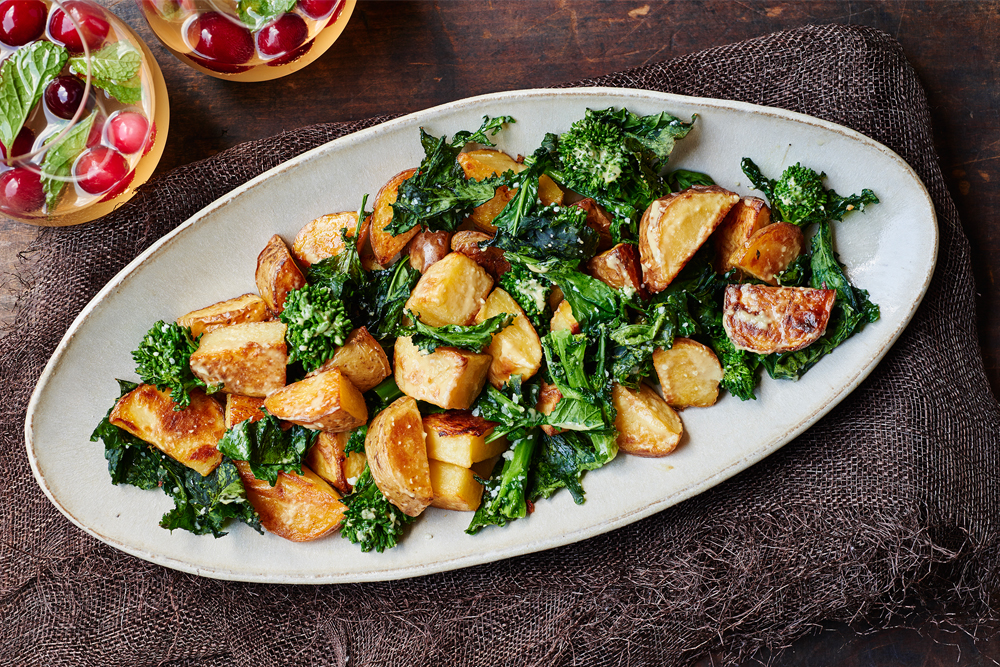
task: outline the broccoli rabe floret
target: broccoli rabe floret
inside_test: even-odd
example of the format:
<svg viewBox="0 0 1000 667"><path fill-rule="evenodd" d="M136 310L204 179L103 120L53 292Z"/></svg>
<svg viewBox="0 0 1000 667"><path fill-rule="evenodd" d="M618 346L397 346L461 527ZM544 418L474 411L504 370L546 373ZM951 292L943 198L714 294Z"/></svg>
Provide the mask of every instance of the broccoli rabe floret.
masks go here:
<svg viewBox="0 0 1000 667"><path fill-rule="evenodd" d="M558 150L568 177L575 183L588 190L596 190L604 188L617 181L628 166L628 155L625 148L625 135L618 126L603 122L589 111L584 118L573 124L569 131L559 136Z"/></svg>
<svg viewBox="0 0 1000 667"><path fill-rule="evenodd" d="M374 550L380 553L395 546L402 535L404 526L415 519L405 514L388 501L376 484L367 465L354 486L352 494L344 497L343 502L347 505L341 530L342 536L359 545L364 552Z"/></svg>
<svg viewBox="0 0 1000 667"><path fill-rule="evenodd" d="M189 364L191 355L198 349L198 339L192 337L190 329L177 324L159 321L148 330L137 350L132 352L133 359L137 365L136 372L144 383L156 385L159 390L170 390L175 410L181 410L190 404L189 391L196 388L203 388L209 393L221 389L222 385L209 385L194 376Z"/></svg>
<svg viewBox="0 0 1000 667"><path fill-rule="evenodd" d="M287 326L286 339L288 344L289 364L299 361L307 372L314 370L332 357L336 348L344 344L351 329L352 325L343 302L324 283L306 286L288 293L280 319Z"/></svg>
<svg viewBox="0 0 1000 667"><path fill-rule="evenodd" d="M543 335L547 332L552 315L552 311L547 300L552 286L522 264L512 264L510 269L501 276L499 281L500 287L510 294L522 309L535 328L539 335Z"/></svg>

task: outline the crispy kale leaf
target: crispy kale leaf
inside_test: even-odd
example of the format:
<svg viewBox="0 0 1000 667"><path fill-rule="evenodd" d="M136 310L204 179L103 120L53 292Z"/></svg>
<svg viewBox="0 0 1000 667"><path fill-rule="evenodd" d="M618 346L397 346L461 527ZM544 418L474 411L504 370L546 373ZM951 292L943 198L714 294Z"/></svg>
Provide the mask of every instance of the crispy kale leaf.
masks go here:
<svg viewBox="0 0 1000 667"><path fill-rule="evenodd" d="M514 263L509 270L499 277L499 286L507 292L516 301L539 334L543 335L547 332L552 315L552 311L547 299L551 290L551 284L537 276L523 264Z"/></svg>
<svg viewBox="0 0 1000 667"><path fill-rule="evenodd" d="M300 362L306 371L315 370L332 357L337 347L344 345L353 326L344 303L326 284L320 283L303 287L289 292L279 319L287 325L286 338L288 345L288 363Z"/></svg>
<svg viewBox="0 0 1000 667"><path fill-rule="evenodd" d="M668 173L665 177L665 181L672 192L677 192L691 187L695 185L700 185L707 186L714 185L715 181L708 174L682 169L678 169Z"/></svg>
<svg viewBox="0 0 1000 667"><path fill-rule="evenodd" d="M406 261L399 261L395 266L381 271L373 272L368 276L369 286L359 297L360 323L384 346L391 345L396 336L396 332L399 327L405 304L409 297L421 274Z"/></svg>
<svg viewBox="0 0 1000 667"><path fill-rule="evenodd" d="M398 337L410 336L414 345L426 354L432 353L440 346L453 347L478 352L490 345L493 335L508 327L514 318L511 314L502 313L489 318L478 324L466 326L460 325L447 325L436 327L422 323L414 313L406 312L412 322L411 326L401 326L397 333Z"/></svg>
<svg viewBox="0 0 1000 667"><path fill-rule="evenodd" d="M530 486L528 494L533 502L540 498L547 498L560 488L568 488L576 504L581 504L586 500L581 481L583 471L599 468L606 463L588 440L576 432L568 431L564 433L550 436L543 433L541 442L535 451Z"/></svg>
<svg viewBox="0 0 1000 667"><path fill-rule="evenodd" d="M286 431L281 428L279 420L275 417L265 413L265 417L255 422L246 420L234 426L226 432L218 444L219 452L233 459L247 462L256 478L267 482L273 487L276 483L278 473L282 471L293 471L301 475L303 457L318 435L317 431L310 430L296 424Z"/></svg>
<svg viewBox="0 0 1000 667"><path fill-rule="evenodd" d="M352 542L361 546L362 551L367 552L374 550L380 553L395 546L402 535L404 527L415 519L405 514L388 501L376 485L367 465L356 483L352 494L344 497L343 502L347 506L340 534Z"/></svg>
<svg viewBox="0 0 1000 667"><path fill-rule="evenodd" d="M203 387L209 394L222 388L221 384L209 386L194 375L189 364L191 355L198 349L198 340L193 338L189 329L174 323L158 321L146 333L138 348L131 353L136 366L136 372L144 383L156 385L159 390L169 389L174 403L174 409L179 411L190 404L190 390Z"/></svg>

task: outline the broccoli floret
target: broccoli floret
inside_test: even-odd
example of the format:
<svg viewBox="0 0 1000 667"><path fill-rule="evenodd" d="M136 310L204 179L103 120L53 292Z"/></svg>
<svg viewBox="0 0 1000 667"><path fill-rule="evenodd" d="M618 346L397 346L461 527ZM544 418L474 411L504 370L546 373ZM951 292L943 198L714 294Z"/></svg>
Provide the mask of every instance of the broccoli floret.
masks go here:
<svg viewBox="0 0 1000 667"><path fill-rule="evenodd" d="M189 391L196 388L203 388L210 394L222 388L222 384L210 386L193 375L190 366L190 357L198 349L198 339L193 338L189 328L177 324L159 321L148 330L137 350L132 352L132 357L136 364L136 372L144 383L156 385L159 390L169 390L177 412L190 404Z"/></svg>
<svg viewBox="0 0 1000 667"><path fill-rule="evenodd" d="M575 183L587 190L600 190L617 181L628 166L628 155L625 148L625 135L618 126L605 123L588 111L586 116L572 125L569 131L559 136L558 150L568 177Z"/></svg>
<svg viewBox="0 0 1000 667"><path fill-rule="evenodd" d="M415 518L406 515L387 500L375 483L367 464L364 470L354 486L353 494L343 497L343 501L347 506L340 534L355 544L359 544L364 552L374 550L380 553L395 546L402 535L404 526L412 522Z"/></svg>
<svg viewBox="0 0 1000 667"><path fill-rule="evenodd" d="M522 309L540 335L544 335L548 329L552 314L548 301L548 296L551 291L551 285L522 264L512 263L511 268L501 276L499 281L501 288L510 294Z"/></svg>
<svg viewBox="0 0 1000 667"><path fill-rule="evenodd" d="M324 284L306 286L288 293L280 319L287 326L286 339L288 343L289 363L299 361L307 372L314 370L332 357L336 348L344 344L352 326L343 301L335 296L332 290Z"/></svg>

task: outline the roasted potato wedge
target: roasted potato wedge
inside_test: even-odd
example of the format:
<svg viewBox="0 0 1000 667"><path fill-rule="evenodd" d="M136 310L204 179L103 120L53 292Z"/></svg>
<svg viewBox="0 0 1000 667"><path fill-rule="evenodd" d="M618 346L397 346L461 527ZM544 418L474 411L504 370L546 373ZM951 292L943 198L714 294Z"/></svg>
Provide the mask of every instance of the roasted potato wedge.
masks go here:
<svg viewBox="0 0 1000 667"><path fill-rule="evenodd" d="M346 480L349 485L353 488L359 478L367 465L367 459L364 453L358 452L350 452L344 462L343 467Z"/></svg>
<svg viewBox="0 0 1000 667"><path fill-rule="evenodd" d="M639 254L635 245L622 243L592 258L587 266L590 275L616 289L628 287L644 295L645 291L642 281Z"/></svg>
<svg viewBox="0 0 1000 667"><path fill-rule="evenodd" d="M261 409L264 403L263 397L253 397L235 394L227 394L225 410L225 427L227 430L238 424L248 420L252 422L256 422L264 417L264 413Z"/></svg>
<svg viewBox="0 0 1000 667"><path fill-rule="evenodd" d="M527 381L537 373L541 365L542 355L541 341L535 329L515 300L504 290L497 288L492 291L476 317L475 322L480 323L491 317L506 313L514 316L514 320L503 330L493 335L488 351L492 358L489 370L488 379L495 387L500 388L514 375L520 375L523 381Z"/></svg>
<svg viewBox="0 0 1000 667"><path fill-rule="evenodd" d="M410 337L401 337L396 340L394 351L394 376L398 387L403 393L446 409L469 409L486 382L492 356L449 347L438 347L432 354L425 354L411 342Z"/></svg>
<svg viewBox="0 0 1000 667"><path fill-rule="evenodd" d="M688 261L715 230L733 206L740 200L740 196L717 186L692 186L692 187L654 201L644 213L639 225L639 247L644 284L650 292L657 293L666 288Z"/></svg>
<svg viewBox="0 0 1000 667"><path fill-rule="evenodd" d="M423 231L413 237L407 246L409 261L411 266L422 274L433 264L446 256L450 252L452 233L444 231L431 232Z"/></svg>
<svg viewBox="0 0 1000 667"><path fill-rule="evenodd" d="M798 226L784 222L777 222L759 230L747 241L741 253L737 253L732 265L745 273L772 285L777 285L776 276L787 268L800 254L805 242L804 235Z"/></svg>
<svg viewBox="0 0 1000 667"><path fill-rule="evenodd" d="M723 377L723 369L714 351L702 344L687 338L674 338L673 345L670 349L657 349L653 355L653 362L665 401L674 408L695 407L707 407L715 404L718 398L720 383Z"/></svg>
<svg viewBox="0 0 1000 667"><path fill-rule="evenodd" d="M431 503L433 496L425 439L421 416L414 399L404 396L395 401L376 416L369 427L365 443L365 453L375 483L389 501L409 516L417 516Z"/></svg>
<svg viewBox="0 0 1000 667"><path fill-rule="evenodd" d="M388 266L393 260L421 230L419 225L394 237L384 229L392 222L393 214L392 204L396 202L398 195L398 189L401 184L416 173L417 169L407 169L395 176L381 188L375 199L369 225L369 241L375 259L380 266Z"/></svg>
<svg viewBox="0 0 1000 667"><path fill-rule="evenodd" d="M492 288L493 280L479 264L461 253L453 252L431 266L420 278L405 305L405 309L414 312L423 323L433 326L456 325L470 325Z"/></svg>
<svg viewBox="0 0 1000 667"><path fill-rule="evenodd" d="M538 198L544 206L561 205L565 199L565 193L556 182L546 175L542 174L539 179Z"/></svg>
<svg viewBox="0 0 1000 667"><path fill-rule="evenodd" d="M270 313L267 305L260 296L253 294L245 294L186 314L177 319L177 324L189 328L193 337L197 337L203 334L222 327L240 323L261 322L270 319Z"/></svg>
<svg viewBox="0 0 1000 667"><path fill-rule="evenodd" d="M493 431L495 424L472 414L467 410L451 410L444 412L427 415L423 420L428 457L435 460L447 462L469 469L475 464L499 455L508 448L507 440L503 437L488 443L486 439Z"/></svg>
<svg viewBox="0 0 1000 667"><path fill-rule="evenodd" d="M247 499L260 516L261 525L268 531L291 541L300 542L316 540L340 527L346 508L340 499L340 494L308 467L302 466L302 475L292 472L279 472L276 483L273 487L266 481L256 479L246 462L236 461L236 465L246 490Z"/></svg>
<svg viewBox="0 0 1000 667"><path fill-rule="evenodd" d="M351 492L353 485L347 481L344 466L347 456L344 450L350 436L348 432L333 433L321 432L307 453L304 462L318 475L341 493L346 494Z"/></svg>
<svg viewBox="0 0 1000 667"><path fill-rule="evenodd" d="M210 385L224 384L223 391L246 396L263 397L286 385L287 346L285 340L286 325L279 321L236 324L211 331L201 338L198 348L190 358L190 368L196 376Z"/></svg>
<svg viewBox="0 0 1000 667"><path fill-rule="evenodd" d="M292 254L301 267L306 268L322 260L339 254L345 247L343 235L346 231L347 238L353 238L357 226L358 212L351 211L323 215L306 224L298 233L292 244ZM359 235L355 241L359 252L367 235L367 227L371 218L367 218L363 221Z"/></svg>
<svg viewBox="0 0 1000 667"><path fill-rule="evenodd" d="M585 198L570 205L582 209L587 213L586 224L596 230L599 235L598 251L602 252L609 249L614 245L611 232L612 219L605 209L598 204L593 198Z"/></svg>
<svg viewBox="0 0 1000 667"><path fill-rule="evenodd" d="M555 407L563 397L562 393L557 387L542 380L540 384L540 391L536 409L543 414L547 415L551 414ZM546 434L551 435L562 433L564 429L544 424L541 428Z"/></svg>
<svg viewBox="0 0 1000 667"><path fill-rule="evenodd" d="M771 224L770 210L765 201L756 197L744 197L731 208L712 236L715 253L715 267L717 272L725 273L734 267L734 260L740 255L747 241L758 231Z"/></svg>
<svg viewBox="0 0 1000 667"><path fill-rule="evenodd" d="M836 290L742 284L727 286L725 291L723 321L725 330L735 348L763 354L778 352L792 352L803 348L816 341L825 333L836 295Z"/></svg>
<svg viewBox="0 0 1000 667"><path fill-rule="evenodd" d="M470 469L446 462L434 460L428 460L431 484L433 491L432 506L443 509L459 511L476 511L481 503L483 487L475 478L475 473Z"/></svg>
<svg viewBox="0 0 1000 667"><path fill-rule="evenodd" d="M135 389L121 397L112 410L109 419L110 423L151 444L167 455L204 476L214 471L221 461L223 456L217 451L217 444L225 432L225 420L223 410L219 404L200 390L190 391L190 405L183 410L174 411L175 404L170 397L170 390L161 391L152 385L142 384Z"/></svg>
<svg viewBox="0 0 1000 667"><path fill-rule="evenodd" d="M571 331L571 333L576 334L581 332L581 328L578 322L573 315L572 308L569 303L565 299L560 302L553 315L550 321L550 331L557 331L567 329Z"/></svg>
<svg viewBox="0 0 1000 667"><path fill-rule="evenodd" d="M510 170L517 173L524 169L524 165L517 162L507 154L495 149L480 149L458 154L457 160L462 167L467 179L481 180ZM475 227L492 235L497 230L492 221L513 197L516 191L501 185L496 191L495 196L472 211L468 219Z"/></svg>
<svg viewBox="0 0 1000 667"><path fill-rule="evenodd" d="M255 280L259 293L272 313L276 315L281 313L288 292L306 286L306 281L304 275L295 262L287 246L280 236L274 234L258 257Z"/></svg>
<svg viewBox="0 0 1000 667"><path fill-rule="evenodd" d="M368 410L362 394L339 369L335 368L291 384L268 395L265 401L265 408L277 418L312 429L333 432L350 431L368 422Z"/></svg>
<svg viewBox="0 0 1000 667"><path fill-rule="evenodd" d="M504 251L496 247L489 247L485 249L481 249L479 244L493 238L482 231L457 231L450 241L452 250L467 256L485 269L493 279L497 280L510 269L510 264L504 257Z"/></svg>
<svg viewBox="0 0 1000 667"><path fill-rule="evenodd" d="M618 431L617 442L620 450L626 453L646 457L664 457L675 449L683 434L683 427L679 415L651 388L643 383L637 392L617 384L612 386L612 402L617 411L615 426Z"/></svg>
<svg viewBox="0 0 1000 667"><path fill-rule="evenodd" d="M333 357L315 371L309 374L310 376L336 368L340 369L361 393L365 392L373 388L392 374L392 367L384 350L375 338L364 327L352 331L343 346L336 350Z"/></svg>

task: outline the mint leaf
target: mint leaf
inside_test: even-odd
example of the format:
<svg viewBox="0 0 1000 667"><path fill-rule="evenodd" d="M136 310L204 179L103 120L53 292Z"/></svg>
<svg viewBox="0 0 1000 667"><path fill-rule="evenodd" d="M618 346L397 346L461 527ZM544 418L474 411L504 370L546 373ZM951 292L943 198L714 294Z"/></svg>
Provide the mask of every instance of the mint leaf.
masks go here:
<svg viewBox="0 0 1000 667"><path fill-rule="evenodd" d="M296 4L296 0L238 0L238 12L241 20L253 30L258 30L274 18L292 10Z"/></svg>
<svg viewBox="0 0 1000 667"><path fill-rule="evenodd" d="M69 177L73 161L86 148L89 135L96 118L96 110L91 115L77 123L62 139L47 148L41 166L41 174L42 186L46 196L46 208L48 212L54 211L60 196L67 182L65 179Z"/></svg>
<svg viewBox="0 0 1000 667"><path fill-rule="evenodd" d="M50 42L40 41L17 50L5 60L0 68L0 142L5 146L11 146L28 116L38 102L43 93L45 85L59 73L68 58L68 53L65 48Z"/></svg>
<svg viewBox="0 0 1000 667"><path fill-rule="evenodd" d="M124 104L135 104L141 100L141 85L140 72L142 56L139 50L127 41L122 40L105 46L90 56L91 78L92 85L104 90ZM71 71L81 76L87 76L87 59L81 55L69 59Z"/></svg>

